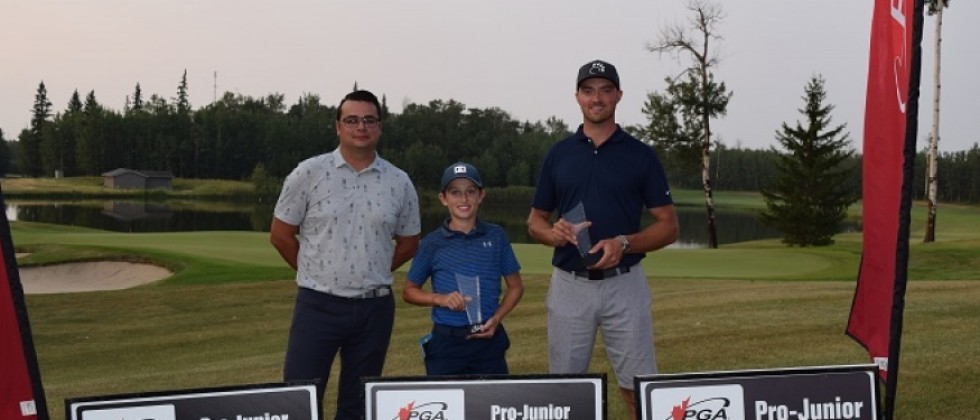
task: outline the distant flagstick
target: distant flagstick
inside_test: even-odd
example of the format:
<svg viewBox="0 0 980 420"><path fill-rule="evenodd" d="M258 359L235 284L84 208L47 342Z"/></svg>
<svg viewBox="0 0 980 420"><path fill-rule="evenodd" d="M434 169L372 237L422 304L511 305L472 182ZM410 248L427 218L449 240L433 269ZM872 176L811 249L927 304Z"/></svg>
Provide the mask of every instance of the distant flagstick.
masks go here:
<svg viewBox="0 0 980 420"><path fill-rule="evenodd" d="M885 382L884 419L893 419L898 378L909 250L909 230L916 147L923 12L923 0L876 0L873 13L863 154L863 250L857 285L846 332L867 349L872 359L879 367L880 376Z"/></svg>
<svg viewBox="0 0 980 420"><path fill-rule="evenodd" d="M0 327L0 370L4 374L0 383L0 418L4 419L49 420L46 401L41 381L22 288L16 263L16 258L6 213L0 211L0 251L2 255L0 262ZM6 208L3 204L2 192L0 192L0 208Z"/></svg>

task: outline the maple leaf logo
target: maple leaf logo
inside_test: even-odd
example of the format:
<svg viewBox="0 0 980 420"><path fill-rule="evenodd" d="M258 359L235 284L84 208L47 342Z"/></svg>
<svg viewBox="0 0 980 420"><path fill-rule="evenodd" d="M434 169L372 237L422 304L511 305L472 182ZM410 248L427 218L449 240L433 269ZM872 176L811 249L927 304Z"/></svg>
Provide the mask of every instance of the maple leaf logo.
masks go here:
<svg viewBox="0 0 980 420"><path fill-rule="evenodd" d="M414 405L414 401L411 402L407 404L407 406L399 409L398 418L400 420L407 420L409 417L412 411Z"/></svg>
<svg viewBox="0 0 980 420"><path fill-rule="evenodd" d="M673 420L684 420L685 416L689 403L690 397L686 398L680 405L674 405L671 414Z"/></svg>

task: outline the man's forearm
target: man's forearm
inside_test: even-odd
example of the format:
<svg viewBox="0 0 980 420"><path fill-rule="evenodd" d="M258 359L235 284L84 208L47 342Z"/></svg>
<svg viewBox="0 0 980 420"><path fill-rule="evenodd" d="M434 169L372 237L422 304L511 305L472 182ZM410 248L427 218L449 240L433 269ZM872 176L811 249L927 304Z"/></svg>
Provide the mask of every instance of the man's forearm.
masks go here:
<svg viewBox="0 0 980 420"><path fill-rule="evenodd" d="M403 265L413 257L419 245L419 236L406 237L397 237L395 240L395 247L392 259L391 271L393 272Z"/></svg>
<svg viewBox="0 0 980 420"><path fill-rule="evenodd" d="M528 230L529 235L538 243L553 247L555 246L556 241L552 232L552 228L547 218L538 211L533 208L527 222Z"/></svg>

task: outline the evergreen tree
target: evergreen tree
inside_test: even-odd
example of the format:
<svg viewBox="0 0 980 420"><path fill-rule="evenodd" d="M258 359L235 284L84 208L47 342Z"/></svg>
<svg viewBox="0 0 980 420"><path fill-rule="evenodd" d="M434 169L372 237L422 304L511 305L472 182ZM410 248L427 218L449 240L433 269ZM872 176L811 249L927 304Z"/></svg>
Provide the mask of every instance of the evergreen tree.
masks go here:
<svg viewBox="0 0 980 420"><path fill-rule="evenodd" d="M80 99L77 88L75 89L69 101L66 114L69 113L77 113L83 109L83 105Z"/></svg>
<svg viewBox="0 0 980 420"><path fill-rule="evenodd" d="M133 94L130 109L133 112L138 112L142 111L143 107L143 100L142 95L141 88L139 83L137 83Z"/></svg>
<svg viewBox="0 0 980 420"><path fill-rule="evenodd" d="M178 91L176 101L176 105L178 113L185 115L189 114L191 106L189 102L188 95L187 73L186 69L185 69L178 87Z"/></svg>
<svg viewBox="0 0 980 420"><path fill-rule="evenodd" d="M4 136L3 128L0 128L0 177L4 177L10 172L11 166L11 151Z"/></svg>
<svg viewBox="0 0 980 420"><path fill-rule="evenodd" d="M87 175L95 175L104 170L105 137L103 131L104 127L103 108L97 101L94 91L90 91L86 96L82 110L76 149L76 160L80 174Z"/></svg>
<svg viewBox="0 0 980 420"><path fill-rule="evenodd" d="M83 112L84 106L76 88L68 102L67 110L60 118L55 120L58 127L57 134L59 138L57 141L59 149L57 152L58 157L57 166L64 176L72 176L77 175L76 155L78 142L82 131L82 127L85 117Z"/></svg>
<svg viewBox="0 0 980 420"><path fill-rule="evenodd" d="M846 164L855 152L849 148L849 140L843 124L831 128L831 113L833 105L823 105L826 95L822 76L814 76L805 88L805 107L799 111L805 118L805 127L799 120L794 128L783 122L781 131L777 132L776 139L785 152L776 154L774 160L777 175L770 187L762 190L767 208L761 215L762 222L783 232L783 242L791 246L821 246L833 243L832 236L837 233L845 217L848 206L856 201L856 194L848 182L855 168Z"/></svg>
<svg viewBox="0 0 980 420"><path fill-rule="evenodd" d="M187 72L185 68L178 87L177 96L175 101L176 113L171 121L170 131L171 137L165 146L166 165L177 177L197 177L197 163L195 159L195 153L196 149L193 134L192 111L188 96Z"/></svg>
<svg viewBox="0 0 980 420"><path fill-rule="evenodd" d="M37 176L41 175L43 169L41 151L41 144L44 128L50 121L52 103L48 100L46 87L43 81L39 85L35 98L29 130L20 138L21 146L20 169L23 174L30 176Z"/></svg>

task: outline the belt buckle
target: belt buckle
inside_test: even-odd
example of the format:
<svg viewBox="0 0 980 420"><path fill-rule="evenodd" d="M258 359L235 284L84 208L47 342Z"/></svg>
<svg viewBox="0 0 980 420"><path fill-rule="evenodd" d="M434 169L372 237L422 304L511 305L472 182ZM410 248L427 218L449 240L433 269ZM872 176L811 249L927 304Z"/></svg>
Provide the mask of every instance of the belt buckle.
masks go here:
<svg viewBox="0 0 980 420"><path fill-rule="evenodd" d="M361 299L375 298L387 296L391 293L390 289L386 287L381 287L369 290L363 293L356 298Z"/></svg>
<svg viewBox="0 0 980 420"><path fill-rule="evenodd" d="M588 270L588 279L591 280L601 280L605 279L606 275L606 271L602 270Z"/></svg>

